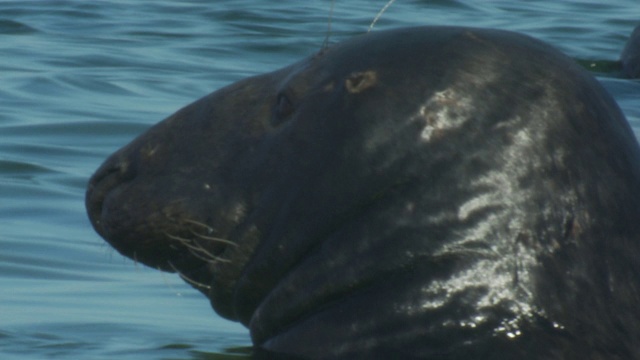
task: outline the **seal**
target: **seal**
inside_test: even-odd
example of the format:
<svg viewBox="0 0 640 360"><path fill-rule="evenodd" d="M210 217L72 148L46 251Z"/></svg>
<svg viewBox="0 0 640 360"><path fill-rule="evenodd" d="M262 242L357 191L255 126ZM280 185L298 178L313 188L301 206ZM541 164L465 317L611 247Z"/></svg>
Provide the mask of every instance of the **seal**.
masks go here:
<svg viewBox="0 0 640 360"><path fill-rule="evenodd" d="M625 77L632 78L640 78L640 25L635 28L625 46L621 55L620 62L622 66L622 72Z"/></svg>
<svg viewBox="0 0 640 360"><path fill-rule="evenodd" d="M456 27L416 27L371 33L342 42L280 70L239 81L190 104L156 125L105 161L90 181L85 202L94 229L122 254L157 269L176 272L207 296L217 314L248 326L255 346L262 352L307 358L563 359L640 359L640 148L618 105L596 80L571 59L536 39L505 31Z"/></svg>

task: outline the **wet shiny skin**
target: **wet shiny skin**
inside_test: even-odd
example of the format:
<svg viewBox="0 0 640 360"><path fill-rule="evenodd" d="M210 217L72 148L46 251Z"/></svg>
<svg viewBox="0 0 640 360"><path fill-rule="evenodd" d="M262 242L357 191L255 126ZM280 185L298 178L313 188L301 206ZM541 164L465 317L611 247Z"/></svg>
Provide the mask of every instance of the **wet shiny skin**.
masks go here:
<svg viewBox="0 0 640 360"><path fill-rule="evenodd" d="M577 358L594 355L620 359L638 355L633 341L638 331L638 266L633 255L639 251L637 218L640 214L640 150L618 106L594 79L563 55L533 39L501 31L437 27L401 29L358 37L275 72L244 80L214 93L179 111L112 156L94 176L86 198L93 227L121 252L149 265L180 272L206 294L219 314L249 326L254 344L272 352L314 357L384 357L391 353L422 357L471 358ZM237 244L231 247L194 235L193 223L205 224L214 237ZM206 249L205 256L194 254L194 248Z"/></svg>

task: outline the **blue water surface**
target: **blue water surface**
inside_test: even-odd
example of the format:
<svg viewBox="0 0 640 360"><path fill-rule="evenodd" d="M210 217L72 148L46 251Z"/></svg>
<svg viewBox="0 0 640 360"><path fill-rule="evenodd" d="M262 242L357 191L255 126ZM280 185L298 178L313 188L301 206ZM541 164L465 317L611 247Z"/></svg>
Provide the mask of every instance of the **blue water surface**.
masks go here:
<svg viewBox="0 0 640 360"><path fill-rule="evenodd" d="M80 358L85 359L250 359L250 339L245 328L217 317L205 298L172 274L163 274L121 257L93 232L84 212L84 195L87 179L108 155L150 126L195 99L236 80L282 67L319 50L326 38L331 1L179 0L47 1L0 1L0 359ZM599 65L615 62L630 32L640 20L640 3L636 0L543 0L539 1L487 0L397 0L376 24L374 31L403 26L448 24L500 28L526 33L547 41L593 69L626 114L636 134L640 135L640 82L617 78ZM335 42L364 32L386 0L335 0L329 42Z"/></svg>

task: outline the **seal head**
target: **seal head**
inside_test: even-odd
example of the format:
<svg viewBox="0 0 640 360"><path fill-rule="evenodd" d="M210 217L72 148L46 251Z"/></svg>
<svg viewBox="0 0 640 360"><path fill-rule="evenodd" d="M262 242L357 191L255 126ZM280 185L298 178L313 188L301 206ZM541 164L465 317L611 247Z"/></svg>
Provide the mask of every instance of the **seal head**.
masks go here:
<svg viewBox="0 0 640 360"><path fill-rule="evenodd" d="M537 40L510 32L453 27L421 27L379 32L356 37L278 71L240 81L200 99L155 126L108 159L90 181L87 197L88 214L95 229L122 254L161 270L176 271L206 295L218 314L249 326L254 344L268 352L315 358L341 358L554 359L594 358L627 359L640 356L639 265L640 203L640 151L631 130L613 99L595 79L564 55Z"/></svg>

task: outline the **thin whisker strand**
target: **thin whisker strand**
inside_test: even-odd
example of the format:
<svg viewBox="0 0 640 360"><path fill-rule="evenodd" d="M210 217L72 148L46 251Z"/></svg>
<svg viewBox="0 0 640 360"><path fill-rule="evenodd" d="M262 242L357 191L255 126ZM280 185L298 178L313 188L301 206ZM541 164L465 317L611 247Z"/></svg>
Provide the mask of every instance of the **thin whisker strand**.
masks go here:
<svg viewBox="0 0 640 360"><path fill-rule="evenodd" d="M186 282L195 286L203 288L209 290L211 290L211 286L203 284L192 279L185 275L179 270L170 262L168 262L168 263L173 270Z"/></svg>

